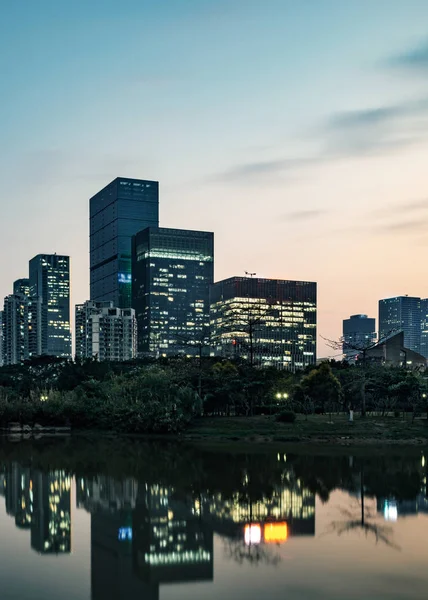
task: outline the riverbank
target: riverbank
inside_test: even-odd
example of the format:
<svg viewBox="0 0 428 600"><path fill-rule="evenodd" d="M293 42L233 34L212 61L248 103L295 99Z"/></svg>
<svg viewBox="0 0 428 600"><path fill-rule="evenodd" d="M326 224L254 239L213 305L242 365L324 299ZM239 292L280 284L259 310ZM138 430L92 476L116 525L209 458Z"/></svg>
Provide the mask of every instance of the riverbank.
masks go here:
<svg viewBox="0 0 428 600"><path fill-rule="evenodd" d="M316 444L353 445L381 445L385 444L428 445L428 421L424 418L419 418L412 421L411 415L407 415L403 418L390 416L386 417L369 416L365 418L358 417L350 424L346 415L335 415L331 417L324 415L311 415L307 419L303 416L299 415L294 423L283 423L276 421L274 416L204 418L193 421L181 437L186 440L223 441L249 441L254 443L273 442L298 442Z"/></svg>

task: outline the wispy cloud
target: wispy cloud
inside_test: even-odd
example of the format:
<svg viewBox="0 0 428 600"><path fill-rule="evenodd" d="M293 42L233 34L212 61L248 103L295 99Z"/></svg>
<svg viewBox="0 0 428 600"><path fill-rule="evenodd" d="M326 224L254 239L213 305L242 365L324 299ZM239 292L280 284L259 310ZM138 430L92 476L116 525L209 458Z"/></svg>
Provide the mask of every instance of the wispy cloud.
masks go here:
<svg viewBox="0 0 428 600"><path fill-rule="evenodd" d="M416 220L411 220L389 223L376 228L376 231L380 231L384 233L391 234L402 234L424 232L428 232L428 219L414 219Z"/></svg>
<svg viewBox="0 0 428 600"><path fill-rule="evenodd" d="M336 112L332 114L314 130L313 140L321 149L318 153L295 157L280 157L265 161L249 161L232 167L207 178L210 183L223 183L252 184L256 181L265 182L267 177L277 175L282 177L294 175L300 170L318 166L340 160L351 158L386 154L399 151L409 146L428 140L428 96L393 104L350 111Z"/></svg>
<svg viewBox="0 0 428 600"><path fill-rule="evenodd" d="M388 66L404 69L415 71L424 71L428 70L428 41L425 41L415 47L405 51L390 58L387 62Z"/></svg>
<svg viewBox="0 0 428 600"><path fill-rule="evenodd" d="M282 215L281 220L284 221L302 221L314 219L323 216L328 212L326 210L318 209L306 209L308 210L303 210L290 212Z"/></svg>

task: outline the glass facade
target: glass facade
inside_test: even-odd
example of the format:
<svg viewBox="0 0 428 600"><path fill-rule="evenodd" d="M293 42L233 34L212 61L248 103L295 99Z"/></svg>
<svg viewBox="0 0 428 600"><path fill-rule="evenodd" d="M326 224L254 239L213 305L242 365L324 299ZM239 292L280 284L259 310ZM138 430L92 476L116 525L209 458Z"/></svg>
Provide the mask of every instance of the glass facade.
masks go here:
<svg viewBox="0 0 428 600"><path fill-rule="evenodd" d="M421 332L420 353L426 358L428 358L428 299L421 299Z"/></svg>
<svg viewBox="0 0 428 600"><path fill-rule="evenodd" d="M292 370L303 368L316 363L316 301L316 282L306 282L253 278L233 277L216 283L211 288L210 300L211 306L211 340L215 354L232 358L243 358L255 365L270 365Z"/></svg>
<svg viewBox="0 0 428 600"><path fill-rule="evenodd" d="M366 348L372 345L376 340L376 333L375 318L369 318L364 314L356 314L358 315L353 315L348 319L343 320L343 352L348 359L355 358L358 354L358 350Z"/></svg>
<svg viewBox="0 0 428 600"><path fill-rule="evenodd" d="M159 223L159 182L124 178L117 178L102 190L90 199L90 299L96 301L112 301L115 306L121 308L129 308L131 304L131 237L144 228L152 226L157 227Z"/></svg>
<svg viewBox="0 0 428 600"><path fill-rule="evenodd" d="M41 299L41 311L40 338L41 354L45 355L69 358L71 354L70 307L70 279L69 256L53 255L38 255L29 262L29 273L30 293L31 297Z"/></svg>
<svg viewBox="0 0 428 600"><path fill-rule="evenodd" d="M409 349L419 353L421 342L421 299L417 297L402 296L379 300L379 339L380 341L394 333L404 331L404 346Z"/></svg>
<svg viewBox="0 0 428 600"><path fill-rule="evenodd" d="M148 228L135 235L132 244L132 301L136 312L138 333L138 352L144 355L164 356L181 354L188 355L196 355L203 349L209 353L209 288L213 281L214 257L214 233L207 232L162 228Z"/></svg>

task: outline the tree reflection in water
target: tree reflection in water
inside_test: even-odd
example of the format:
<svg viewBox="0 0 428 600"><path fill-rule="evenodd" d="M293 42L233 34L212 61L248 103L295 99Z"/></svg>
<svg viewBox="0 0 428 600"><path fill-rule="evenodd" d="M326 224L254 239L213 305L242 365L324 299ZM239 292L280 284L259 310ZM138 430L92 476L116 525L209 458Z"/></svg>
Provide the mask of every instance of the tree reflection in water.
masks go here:
<svg viewBox="0 0 428 600"><path fill-rule="evenodd" d="M233 560L239 564L246 562L253 564L263 564L276 566L281 560L280 556L272 551L272 549L258 544L245 544L242 540L236 539L226 539L224 545L224 549L226 557Z"/></svg>
<svg viewBox="0 0 428 600"><path fill-rule="evenodd" d="M399 551L400 547L391 539L393 535L393 531L391 527L386 525L380 525L374 521L377 515L366 506L365 499L364 476L363 466L360 471L360 504L356 506L354 511L349 509L340 507L339 510L344 519L337 521L333 521L327 529L324 534L335 533L339 536L352 531L362 531L367 538L370 534L374 537L376 544L381 542L394 549Z"/></svg>

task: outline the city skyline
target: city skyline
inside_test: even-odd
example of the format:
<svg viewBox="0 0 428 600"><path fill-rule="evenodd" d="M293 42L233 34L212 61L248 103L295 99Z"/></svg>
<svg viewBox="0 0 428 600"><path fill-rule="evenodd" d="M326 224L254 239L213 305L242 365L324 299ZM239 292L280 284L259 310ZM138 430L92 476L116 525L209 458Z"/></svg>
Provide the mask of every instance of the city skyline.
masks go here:
<svg viewBox="0 0 428 600"><path fill-rule="evenodd" d="M5 110L0 120L5 142L1 156L5 207L0 227L0 248L4 257L13 251L14 260L1 263L0 298L9 294L10 283L23 275L27 259L41 252L71 255L73 263L72 306L89 298L88 262L87 199L118 175L160 180L161 226L212 231L216 234L216 281L252 270L262 277L317 281L319 292L319 334L337 340L343 318L355 313L376 314L378 299L399 295L428 297L428 287L419 282L423 271L427 208L424 157L427 143L427 3L415 0L405 4L364 1L346 6L333 0L310 4L271 0L263 5L256 1L164 3L159 7L145 1L125 0L119 12L112 2L103 5L102 19L96 6L79 1L64 3L50 11L29 5L23 15L11 3L5 10L6 29L0 43L8 68L0 85ZM320 339L319 356L331 354ZM103 42L114 34L116 43L108 47Z"/></svg>

